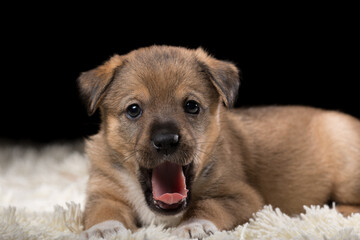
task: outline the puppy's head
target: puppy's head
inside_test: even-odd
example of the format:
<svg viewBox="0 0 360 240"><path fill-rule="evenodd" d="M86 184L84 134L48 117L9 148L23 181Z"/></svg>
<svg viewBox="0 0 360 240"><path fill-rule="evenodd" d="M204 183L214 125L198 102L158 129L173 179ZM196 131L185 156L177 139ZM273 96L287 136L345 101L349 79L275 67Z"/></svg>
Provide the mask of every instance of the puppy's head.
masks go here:
<svg viewBox="0 0 360 240"><path fill-rule="evenodd" d="M184 209L189 204L191 193L191 184L206 164L208 155L216 141L219 133L221 113L224 106L230 108L234 104L239 86L238 70L234 65L228 62L218 60L210 56L201 49L193 50L177 47L157 46L135 50L126 55L115 55L107 62L97 68L82 74L78 80L82 94L88 104L88 110L91 115L100 107L102 118L101 132L108 146L118 154L117 164L125 168L138 178L142 187L148 205L156 212L163 214L174 214Z"/></svg>

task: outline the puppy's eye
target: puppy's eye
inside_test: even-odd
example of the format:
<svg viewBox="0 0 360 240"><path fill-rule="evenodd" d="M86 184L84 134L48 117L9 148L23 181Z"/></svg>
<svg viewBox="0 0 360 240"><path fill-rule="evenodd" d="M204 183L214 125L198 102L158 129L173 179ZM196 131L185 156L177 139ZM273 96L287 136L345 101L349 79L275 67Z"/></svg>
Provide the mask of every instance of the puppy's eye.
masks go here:
<svg viewBox="0 0 360 240"><path fill-rule="evenodd" d="M190 100L186 102L184 108L185 112L191 114L199 114L200 110L200 106L199 105L196 101L192 100Z"/></svg>
<svg viewBox="0 0 360 240"><path fill-rule="evenodd" d="M141 116L142 112L142 110L138 104L131 104L133 105L129 105L126 110L126 114L129 119L135 119Z"/></svg>

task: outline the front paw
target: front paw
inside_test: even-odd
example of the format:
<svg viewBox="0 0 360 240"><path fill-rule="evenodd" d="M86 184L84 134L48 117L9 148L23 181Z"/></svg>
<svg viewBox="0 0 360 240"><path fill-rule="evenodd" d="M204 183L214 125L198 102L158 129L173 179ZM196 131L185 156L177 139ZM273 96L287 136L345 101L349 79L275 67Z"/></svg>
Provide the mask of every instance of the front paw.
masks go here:
<svg viewBox="0 0 360 240"><path fill-rule="evenodd" d="M172 234L184 238L194 238L201 239L215 233L217 231L218 231L217 227L211 221L202 219L191 219L182 223L174 230Z"/></svg>
<svg viewBox="0 0 360 240"><path fill-rule="evenodd" d="M91 238L91 237L104 238L108 235L115 234L121 232L125 232L127 231L123 224L121 222L114 220L108 220L110 221L105 221L100 223L93 226L87 230L82 232L81 235L81 240L87 240Z"/></svg>

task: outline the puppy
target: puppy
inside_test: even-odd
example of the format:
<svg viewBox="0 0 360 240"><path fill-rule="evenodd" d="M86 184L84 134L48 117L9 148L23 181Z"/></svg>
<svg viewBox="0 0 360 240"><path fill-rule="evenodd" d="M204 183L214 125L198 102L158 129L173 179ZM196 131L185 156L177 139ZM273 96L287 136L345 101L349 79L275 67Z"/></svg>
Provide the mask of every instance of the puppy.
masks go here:
<svg viewBox="0 0 360 240"><path fill-rule="evenodd" d="M357 119L341 113L305 107L261 107L246 109L231 109L236 99L239 85L239 71L232 63L215 59L201 49L191 50L179 47L153 46L136 50L122 56L116 55L99 67L81 74L78 80L81 92L87 103L90 115L100 108L102 121L99 133L87 140L86 150L91 162L90 176L87 189L87 199L84 216L84 238L96 235L102 236L112 232L132 230L154 223L176 228L172 234L190 238L201 238L220 230L229 230L245 222L265 204L270 204L288 214L302 213L304 205L324 204L330 201L336 201L338 210L346 214L360 211L360 123Z"/></svg>

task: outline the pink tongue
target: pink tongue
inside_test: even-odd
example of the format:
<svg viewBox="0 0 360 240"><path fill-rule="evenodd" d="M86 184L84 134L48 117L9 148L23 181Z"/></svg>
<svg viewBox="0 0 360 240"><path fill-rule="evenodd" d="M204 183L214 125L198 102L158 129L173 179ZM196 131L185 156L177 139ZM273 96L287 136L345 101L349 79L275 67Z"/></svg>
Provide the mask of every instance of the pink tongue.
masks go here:
<svg viewBox="0 0 360 240"><path fill-rule="evenodd" d="M174 163L166 162L153 169L152 174L152 178L153 198L158 201L160 201L165 204L170 205L178 203L187 197L188 190L186 188L185 178L182 170L182 166Z"/></svg>

